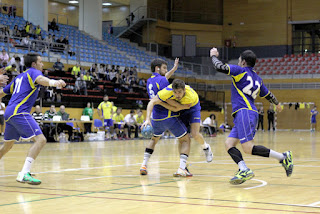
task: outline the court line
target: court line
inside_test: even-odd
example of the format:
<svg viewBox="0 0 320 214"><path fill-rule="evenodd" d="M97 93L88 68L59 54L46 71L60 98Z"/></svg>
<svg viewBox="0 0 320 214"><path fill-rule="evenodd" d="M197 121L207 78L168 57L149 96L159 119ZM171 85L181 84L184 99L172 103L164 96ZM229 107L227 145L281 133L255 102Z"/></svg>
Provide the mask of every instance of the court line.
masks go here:
<svg viewBox="0 0 320 214"><path fill-rule="evenodd" d="M28 201L12 203L10 204L4 204L0 205L1 206L6 206L10 205L27 203L47 200L64 198L71 197L95 198L102 199L118 200L129 201L140 202L161 203L168 204L181 205L185 205L202 206L209 207L228 208L235 209L254 210L259 210L280 212L301 213L317 213L319 214L320 212L304 211L283 210L279 209L270 209L264 208L246 207L232 206L222 205L214 205L206 204L192 203L172 202L168 201L150 200L135 199L123 198L108 197L96 196L88 196L88 194L92 194L99 193L101 192L91 192L93 193L89 193L74 195L61 195L58 197L42 199ZM43 193L36 193L28 192L28 194L54 195L53 194ZM136 187L138 186L134 186L134 187L121 188L123 189L127 189ZM11 192L18 192L19 194L19 191L8 191ZM7 191L0 190L1 191L5 192ZM26 192L22 192L20 193L24 193ZM101 191L104 192L106 191Z"/></svg>
<svg viewBox="0 0 320 214"><path fill-rule="evenodd" d="M320 201L316 201L318 202L315 202L311 204L307 205L308 206L314 206L320 204ZM320 207L320 206L316 206L316 207Z"/></svg>

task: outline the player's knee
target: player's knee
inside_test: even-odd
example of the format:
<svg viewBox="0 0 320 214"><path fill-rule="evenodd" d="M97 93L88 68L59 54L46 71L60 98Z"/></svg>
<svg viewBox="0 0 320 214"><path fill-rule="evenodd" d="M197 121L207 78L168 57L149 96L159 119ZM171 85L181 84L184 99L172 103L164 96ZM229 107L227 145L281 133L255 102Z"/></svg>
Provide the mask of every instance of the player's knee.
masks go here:
<svg viewBox="0 0 320 214"><path fill-rule="evenodd" d="M196 138L200 137L200 134L199 130L193 130L192 129L191 134L194 138Z"/></svg>
<svg viewBox="0 0 320 214"><path fill-rule="evenodd" d="M250 154L251 156L252 152L252 148L251 144L249 145L242 145L243 150L246 154Z"/></svg>

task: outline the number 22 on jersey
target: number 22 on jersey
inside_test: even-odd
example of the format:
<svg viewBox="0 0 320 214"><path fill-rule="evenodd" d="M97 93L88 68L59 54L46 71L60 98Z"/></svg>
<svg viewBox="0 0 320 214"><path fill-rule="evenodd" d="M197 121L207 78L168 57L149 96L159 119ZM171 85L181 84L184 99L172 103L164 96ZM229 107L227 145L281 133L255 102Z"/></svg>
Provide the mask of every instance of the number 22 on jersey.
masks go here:
<svg viewBox="0 0 320 214"><path fill-rule="evenodd" d="M256 99L257 95L257 94L259 91L261 86L259 82L258 80L257 82L257 80L253 82L253 80L251 76L247 76L247 81L249 81L249 84L241 90L244 92L244 93L250 96L252 96L253 99ZM252 92L252 88L255 86L253 85L257 86L257 89Z"/></svg>

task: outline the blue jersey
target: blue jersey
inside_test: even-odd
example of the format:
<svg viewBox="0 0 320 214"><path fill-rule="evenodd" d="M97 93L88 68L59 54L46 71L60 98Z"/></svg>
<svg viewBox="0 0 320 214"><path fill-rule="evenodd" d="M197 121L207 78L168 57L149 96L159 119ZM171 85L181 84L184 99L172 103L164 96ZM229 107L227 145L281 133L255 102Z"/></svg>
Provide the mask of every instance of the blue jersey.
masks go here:
<svg viewBox="0 0 320 214"><path fill-rule="evenodd" d="M318 111L314 109L312 109L311 112L311 120L316 120L316 117L318 113Z"/></svg>
<svg viewBox="0 0 320 214"><path fill-rule="evenodd" d="M266 97L270 92L263 83L262 79L255 72L252 67L242 67L235 65L228 65L229 69L229 74L232 78L231 99L233 111L232 115L241 109L247 109L258 112L254 102L258 94L261 97Z"/></svg>
<svg viewBox="0 0 320 214"><path fill-rule="evenodd" d="M167 80L165 76L161 76L161 75L157 73L153 73L153 74L147 81L147 89L149 96L150 100L151 99L156 96L159 91L163 89L169 85L169 81ZM173 116L178 116L178 113L172 112L160 105L155 105L152 114L152 118L155 120L161 120L172 117Z"/></svg>
<svg viewBox="0 0 320 214"><path fill-rule="evenodd" d="M3 89L4 94L12 94L11 98L5 112L4 116L6 121L7 121L13 116L21 114L30 114L31 109L35 102L38 96L39 90L40 85L36 85L35 81L37 77L43 75L41 71L31 68L20 74Z"/></svg>

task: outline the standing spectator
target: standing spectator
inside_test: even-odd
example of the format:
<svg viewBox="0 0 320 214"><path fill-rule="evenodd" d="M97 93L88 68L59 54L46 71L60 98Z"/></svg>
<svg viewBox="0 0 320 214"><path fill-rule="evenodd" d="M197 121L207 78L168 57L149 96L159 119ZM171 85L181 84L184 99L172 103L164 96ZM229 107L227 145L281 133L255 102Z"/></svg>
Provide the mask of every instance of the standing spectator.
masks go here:
<svg viewBox="0 0 320 214"><path fill-rule="evenodd" d="M81 76L77 78L75 84L75 93L77 93L81 95L87 95L87 85L85 80L84 79L84 75L82 74L79 75Z"/></svg>
<svg viewBox="0 0 320 214"><path fill-rule="evenodd" d="M213 114L212 114L204 120L203 123L204 128L208 129L210 136L211 137L215 137L216 135L217 129L217 125L216 120L215 122L216 116Z"/></svg>
<svg viewBox="0 0 320 214"><path fill-rule="evenodd" d="M3 103L1 97L0 99L0 119L1 133L2 137L4 133L4 118L5 104Z"/></svg>
<svg viewBox="0 0 320 214"><path fill-rule="evenodd" d="M71 72L71 73L76 79L80 74L80 67L79 63L76 63L75 67L74 65Z"/></svg>
<svg viewBox="0 0 320 214"><path fill-rule="evenodd" d="M87 107L83 110L82 115L86 115L89 116L91 122L93 118L93 108L91 108L91 105L89 101L87 104ZM85 135L86 133L90 133L92 132L91 129L92 123L84 123L85 131Z"/></svg>
<svg viewBox="0 0 320 214"><path fill-rule="evenodd" d="M138 126L136 121L134 117L135 110L134 112L134 110L130 110L130 113L126 115L124 119L125 123L128 127L128 138L131 138L131 130L134 129L135 131L135 137L133 138L138 138Z"/></svg>
<svg viewBox="0 0 320 214"><path fill-rule="evenodd" d="M263 107L259 107L261 108L258 110L259 117L257 129L258 131L261 123L261 130L264 131L263 125L264 119L264 111Z"/></svg>
<svg viewBox="0 0 320 214"><path fill-rule="evenodd" d="M9 17L12 16L15 18L16 16L16 10L17 10L15 5L10 5L8 9L8 15Z"/></svg>
<svg viewBox="0 0 320 214"><path fill-rule="evenodd" d="M59 134L65 130L69 131L68 132L68 136L69 134L68 140L71 141L73 133L73 127L70 126L65 123L59 123L58 126L58 134ZM61 104L60 109L57 114L57 115L62 117L60 118L64 121L68 121L69 119L69 115L66 111L65 113L65 107L66 106L62 105Z"/></svg>
<svg viewBox="0 0 320 214"><path fill-rule="evenodd" d="M270 106L269 110L267 111L268 119L268 131L270 131L271 126L270 126L272 123L273 131L275 131L274 119L275 111L273 110L273 106Z"/></svg>
<svg viewBox="0 0 320 214"><path fill-rule="evenodd" d="M9 55L7 53L5 49L3 49L2 52L2 54L0 54L0 66L3 66L3 64L5 61L8 65L9 58Z"/></svg>
<svg viewBox="0 0 320 214"><path fill-rule="evenodd" d="M108 34L113 34L113 26L111 24L109 25Z"/></svg>
<svg viewBox="0 0 320 214"><path fill-rule="evenodd" d="M98 109L98 114L100 118L104 120L104 124L105 128L108 127L110 131L111 135L112 138L113 136L114 131L113 128L113 119L112 121L113 115L113 108L112 110L113 105L112 104L109 100L108 95L104 95L103 99L104 101L99 104Z"/></svg>
<svg viewBox="0 0 320 214"><path fill-rule="evenodd" d="M57 58L57 60L54 64L53 67L57 73L59 75L57 76L62 76L63 74L64 65L61 61L60 63L60 58Z"/></svg>
<svg viewBox="0 0 320 214"><path fill-rule="evenodd" d="M48 30L51 29L54 31L55 30L59 31L59 28L56 22L56 20L54 17L50 24L49 26L48 24Z"/></svg>
<svg viewBox="0 0 320 214"><path fill-rule="evenodd" d="M316 128L316 117L319 112L318 112L316 108L318 107L314 106L310 113L311 113L311 132L315 132Z"/></svg>

